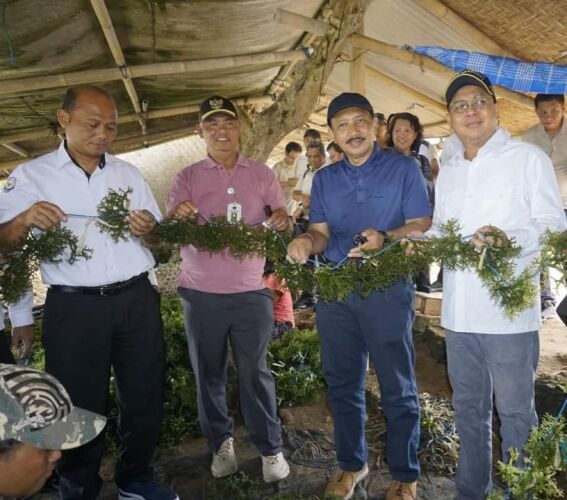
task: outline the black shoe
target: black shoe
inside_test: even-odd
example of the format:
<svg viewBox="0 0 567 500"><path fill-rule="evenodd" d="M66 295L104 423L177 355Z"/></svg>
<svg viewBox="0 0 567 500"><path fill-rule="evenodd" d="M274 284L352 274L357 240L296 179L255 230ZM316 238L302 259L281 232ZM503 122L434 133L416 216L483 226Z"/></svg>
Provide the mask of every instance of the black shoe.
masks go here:
<svg viewBox="0 0 567 500"><path fill-rule="evenodd" d="M438 292L442 291L443 287L443 283L439 281L435 281L434 283L429 286L430 293L431 292Z"/></svg>

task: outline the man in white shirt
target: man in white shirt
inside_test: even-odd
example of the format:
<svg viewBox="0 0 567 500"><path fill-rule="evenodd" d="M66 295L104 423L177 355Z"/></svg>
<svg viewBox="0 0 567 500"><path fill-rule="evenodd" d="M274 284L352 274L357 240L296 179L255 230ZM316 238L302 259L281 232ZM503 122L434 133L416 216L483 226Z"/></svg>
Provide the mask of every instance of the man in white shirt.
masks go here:
<svg viewBox="0 0 567 500"><path fill-rule="evenodd" d="M493 397L501 422L503 460L509 460L509 448L522 449L531 430L537 423L534 401L534 381L539 352L538 331L540 327L539 303L511 318L494 302L474 270L445 270L441 325L445 328L449 377L452 387L457 429L460 439L459 464L456 479L459 500L483 500L491 489ZM440 225L451 219L457 220L464 234L473 234L472 243L479 249L494 239L488 232L497 234L497 241L514 238L524 251L516 260L517 273L526 268L539 254L538 237L547 230L565 230L566 224L551 161L540 149L511 138L508 132L498 126L498 106L491 83L485 75L466 70L450 81L445 94L450 122L456 137L450 152L446 156L436 184L436 202L431 233L438 231Z"/></svg>
<svg viewBox="0 0 567 500"><path fill-rule="evenodd" d="M286 202L289 204L292 199L292 193L299 176L297 169L296 160L302 153L302 147L296 142L288 142L285 147L285 154L284 159L277 163L273 167L273 172L280 184L286 198Z"/></svg>
<svg viewBox="0 0 567 500"><path fill-rule="evenodd" d="M322 142L321 134L317 129L308 128L304 133L303 140L305 148L311 143L316 142ZM302 154L296 158L294 166L295 171L297 172L297 176L300 177L307 170L308 166L308 161L307 156ZM288 213L292 214L292 207L288 205Z"/></svg>
<svg viewBox="0 0 567 500"><path fill-rule="evenodd" d="M292 216L296 221L300 219L309 219L309 210L311 199L311 191L314 174L325 164L325 146L320 142L314 142L307 145L306 154L308 161L308 165L307 169L299 178L292 192L292 197L296 204L295 209Z"/></svg>
<svg viewBox="0 0 567 500"><path fill-rule="evenodd" d="M88 84L67 89L62 107L56 115L67 136L57 150L22 165L14 171L0 197L0 222L9 221L41 200L57 207L56 214L63 215L65 225L92 250L92 257L70 264L65 260L40 265L43 282L49 285L42 324L42 340L45 348L46 370L62 382L75 404L99 414L106 414L111 365L114 370L120 411L119 428L123 451L116 465L115 478L121 499L178 500L177 496L153 480L150 463L158 437L162 414L164 368L164 344L158 294L148 279L148 272L154 267L154 259L141 240L149 240L161 214L144 178L135 167L108 154L117 133L117 109L112 97L103 89ZM86 445L64 453L57 466L60 477L59 490L61 499L95 499L103 482L98 473L104 450L104 433ZM128 221L131 234L125 240L113 241L110 235L100 232L95 222L98 204L109 191L132 188ZM29 226L42 226L31 220Z"/></svg>
<svg viewBox="0 0 567 500"><path fill-rule="evenodd" d="M559 187L564 208L567 213L567 126L564 119L565 107L564 95L542 94L537 94L534 100L535 110L539 120L538 124L524 132L522 140L540 147L551 159ZM542 319L546 319L555 315L555 298L548 273L544 272L542 276L541 296L542 308Z"/></svg>

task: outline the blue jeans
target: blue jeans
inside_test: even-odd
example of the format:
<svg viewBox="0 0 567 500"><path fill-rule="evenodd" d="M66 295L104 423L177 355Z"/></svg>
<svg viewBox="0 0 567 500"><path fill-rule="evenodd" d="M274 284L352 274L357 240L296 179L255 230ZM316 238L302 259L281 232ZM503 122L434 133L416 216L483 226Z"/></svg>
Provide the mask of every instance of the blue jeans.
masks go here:
<svg viewBox="0 0 567 500"><path fill-rule="evenodd" d="M453 402L456 418L456 426L460 441L459 463L456 478L458 500L483 500L492 488L492 424L493 398L501 421L502 453L504 462L509 459L508 449L513 448L522 449L532 429L538 422L534 400L534 383L539 354L539 339L537 331L515 334L494 334L458 333L446 330L446 342L449 379L453 390Z"/></svg>
<svg viewBox="0 0 567 500"><path fill-rule="evenodd" d="M413 286L410 281L401 280L385 291L374 291L367 299L353 293L343 302L319 302L316 307L317 328L321 339L321 351L324 374L328 387L328 399L334 419L337 456L341 469L348 471L359 471L367 461L368 453L364 432L366 412L365 401L365 380L368 355L372 361L380 384L382 406L387 422L387 460L393 479L410 483L419 477L417 453L419 438L419 402L414 369L415 354L412 339L411 328L414 316L413 309Z"/></svg>

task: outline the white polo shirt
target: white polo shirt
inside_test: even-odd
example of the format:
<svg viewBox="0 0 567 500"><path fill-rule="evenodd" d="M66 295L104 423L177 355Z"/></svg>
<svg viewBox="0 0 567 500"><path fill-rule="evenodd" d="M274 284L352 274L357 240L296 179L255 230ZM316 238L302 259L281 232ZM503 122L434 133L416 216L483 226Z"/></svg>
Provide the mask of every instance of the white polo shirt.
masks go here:
<svg viewBox="0 0 567 500"><path fill-rule="evenodd" d="M16 303L7 305L8 309L8 314L12 327L16 327L30 325L34 323L32 314L33 304L33 296L31 291L29 291ZM3 308L0 307L0 331L4 329L5 325L5 317Z"/></svg>
<svg viewBox="0 0 567 500"><path fill-rule="evenodd" d="M146 181L137 168L106 153L104 168L97 167L90 177L71 160L62 142L58 150L21 165L13 172L0 196L0 222L8 221L38 201L47 201L57 205L67 214L96 216L98 203L108 194L109 189L132 189L130 210L145 209L152 213L157 220L161 220L161 213ZM131 235L127 241L121 240L116 244L107 233L101 233L94 220L70 217L63 225L74 232L92 251L91 259L78 259L73 265L64 261L57 263L42 263L40 268L43 281L47 284L75 286L99 286L127 280L154 267L154 260L149 250L142 245L140 239Z"/></svg>
<svg viewBox="0 0 567 500"><path fill-rule="evenodd" d="M522 136L522 140L539 147L551 158L562 198L563 205L567 210L567 125L564 117L561 129L557 135L552 138L546 132L543 126L539 124L525 131Z"/></svg>
<svg viewBox="0 0 567 500"><path fill-rule="evenodd" d="M481 149L473 160L469 161L464 158L464 146L458 138L452 140L436 183L436 202L430 235L438 233L439 225L445 223L450 219L456 219L461 227L463 235L471 234L484 225L492 225L498 227L524 249L516 261L516 271L520 272L539 256L539 238L546 230L563 231L567 226L551 161L539 148L511 138L506 130L499 128ZM539 303L510 319L491 297L474 270L456 271L444 270L443 281L442 326L453 331L494 334L511 334L538 330L540 326L540 310ZM538 272L534 277L534 284L538 284Z"/></svg>

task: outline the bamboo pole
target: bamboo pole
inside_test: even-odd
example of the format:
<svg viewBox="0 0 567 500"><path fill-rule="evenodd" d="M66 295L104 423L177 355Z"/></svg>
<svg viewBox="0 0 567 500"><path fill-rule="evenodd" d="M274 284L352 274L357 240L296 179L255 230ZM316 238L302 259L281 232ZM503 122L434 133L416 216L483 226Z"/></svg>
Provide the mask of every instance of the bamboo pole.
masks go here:
<svg viewBox="0 0 567 500"><path fill-rule="evenodd" d="M299 14L283 9L278 9L278 16L277 18L281 23L318 36L324 36L329 28L329 23Z"/></svg>
<svg viewBox="0 0 567 500"><path fill-rule="evenodd" d="M447 121L446 120L442 120L440 121L422 125L424 129L436 128L439 127L444 128L448 130L450 130L450 128Z"/></svg>
<svg viewBox="0 0 567 500"><path fill-rule="evenodd" d="M2 146L21 156L25 158L29 158L30 157L30 153L28 151L21 147L15 144L7 142L3 143L1 143Z"/></svg>
<svg viewBox="0 0 567 500"><path fill-rule="evenodd" d="M380 84L397 92L401 91L409 96L412 100L414 99L430 111L441 117L445 116L447 112L445 105L439 102L388 76L383 73L378 71L372 67L368 66L367 65L366 70L372 78L380 83Z"/></svg>
<svg viewBox="0 0 567 500"><path fill-rule="evenodd" d="M352 47L351 55L353 60L350 64L350 84L352 91L364 95L366 92L366 60L365 51L362 50L356 47ZM362 24L359 33L363 35L364 31L364 24Z"/></svg>
<svg viewBox="0 0 567 500"><path fill-rule="evenodd" d="M103 31L104 35L113 57L117 65L122 71L122 80L133 106L135 112L138 116L137 120L140 124L144 135L146 132L146 121L142 116L142 111L139 98L131 77L127 69L127 64L111 20L110 15L106 6L104 0L91 0L92 7Z"/></svg>
<svg viewBox="0 0 567 500"><path fill-rule="evenodd" d="M233 56L186 61L169 62L130 66L128 70L132 78L139 78L153 76L160 76L172 74L194 74L206 71L218 71L251 65L265 65L270 64L276 66L281 65L287 62L304 60L307 56L302 50L292 50L290 51L279 51L245 55ZM53 75L37 76L27 78L3 80L0 89L0 95L7 95L38 90L65 87L87 83L104 82L122 80L123 76L119 68L101 68Z"/></svg>
<svg viewBox="0 0 567 500"><path fill-rule="evenodd" d="M403 50L394 45L383 42L358 33L353 33L348 40L350 44L360 49L371 51L377 54L408 64L417 65L425 72L428 70L447 75L448 80L456 73L451 69L426 56L415 53L411 51ZM322 21L316 21L317 27L313 25L313 19L309 17L296 14L289 16L287 14L280 18L282 23L291 23L288 25L307 31L313 29L321 32L323 23L328 26L330 25ZM533 110L533 103L532 99L522 94L517 93L496 85L496 92L498 96L506 99L529 109Z"/></svg>
<svg viewBox="0 0 567 500"><path fill-rule="evenodd" d="M487 53L504 56L511 56L512 54L490 38L484 33L459 15L451 9L438 0L416 0L422 7L434 16L441 20L455 31L474 43L479 46L481 50Z"/></svg>
<svg viewBox="0 0 567 500"><path fill-rule="evenodd" d="M419 66L425 72L428 70L447 75L448 80L456 74L453 70L428 57L409 51L401 49L393 45L354 33L348 41L353 45L405 63ZM513 92L503 87L495 86L497 96L533 110L533 100L525 95Z"/></svg>
<svg viewBox="0 0 567 500"><path fill-rule="evenodd" d="M148 112L147 116L148 120L152 120L176 116L198 112L200 101L194 101L178 107L161 109ZM52 130L47 128L43 128L25 132L12 134L0 135L0 143L14 143L22 141L34 140L51 137L55 137ZM254 96L250 97L236 98L231 101L240 106L246 105L259 106L272 103L273 99L269 96ZM119 116L119 125L136 121L138 116L134 113Z"/></svg>
<svg viewBox="0 0 567 500"><path fill-rule="evenodd" d="M111 150L111 152L115 151L120 154L126 152L144 148L151 145L192 135L194 135L194 131L189 128L185 127L160 132L153 134L142 135L142 134L124 139L115 141ZM12 171L19 165L23 163L48 152L48 150L35 153L28 158L24 158L0 162L0 170Z"/></svg>

